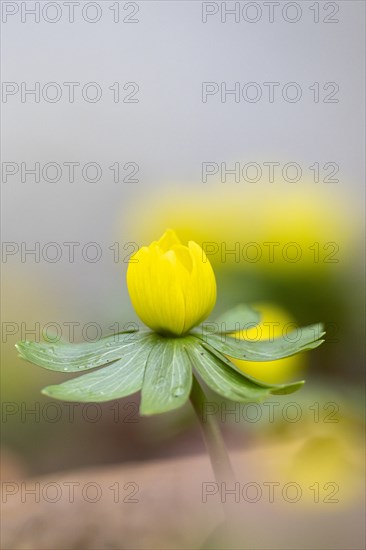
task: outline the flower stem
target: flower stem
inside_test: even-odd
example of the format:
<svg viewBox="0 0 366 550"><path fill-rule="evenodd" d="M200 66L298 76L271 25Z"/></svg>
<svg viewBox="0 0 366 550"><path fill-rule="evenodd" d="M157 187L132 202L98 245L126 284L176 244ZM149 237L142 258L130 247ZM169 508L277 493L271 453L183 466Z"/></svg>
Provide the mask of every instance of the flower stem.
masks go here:
<svg viewBox="0 0 366 550"><path fill-rule="evenodd" d="M217 483L235 483L235 478L230 461L218 423L214 415L207 414L206 404L208 403L207 397L194 375L190 399L199 421L203 435L204 440L208 451Z"/></svg>
<svg viewBox="0 0 366 550"><path fill-rule="evenodd" d="M217 420L214 415L206 414L208 401L206 396L201 386L194 375L190 399L199 421L216 480L220 487L220 492L226 492L229 487L232 491L235 485L236 488L235 477L226 448ZM238 520L237 515L239 511L236 505L225 498L221 500L225 516L225 520L212 532L201 547L203 549L215 548L216 549L225 549L232 548L230 541L236 541L237 526L241 524L241 519ZM241 547L241 542L240 545L234 548Z"/></svg>

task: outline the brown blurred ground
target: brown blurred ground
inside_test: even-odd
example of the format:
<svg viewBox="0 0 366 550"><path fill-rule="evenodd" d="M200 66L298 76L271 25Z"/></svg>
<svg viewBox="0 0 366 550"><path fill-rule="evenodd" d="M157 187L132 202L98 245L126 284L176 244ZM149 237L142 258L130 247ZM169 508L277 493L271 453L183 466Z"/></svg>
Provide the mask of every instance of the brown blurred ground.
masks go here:
<svg viewBox="0 0 366 550"><path fill-rule="evenodd" d="M34 488L36 482L40 482L41 494L40 502L36 503L34 496L26 495L17 484L17 494L3 495L2 514L2 546L3 550L98 549L184 549L199 548L223 518L222 505L218 494L207 497L207 503L202 503L202 482L214 482L212 472L207 456L200 455L141 463L135 463L65 472L26 480L26 488ZM235 506L241 525L235 548L252 549L340 549L359 550L364 548L362 494L355 495L352 501L344 500L341 490L338 503L328 504L311 502L303 498L296 502L286 502L279 494L271 504L265 495L256 502L249 503L242 500ZM263 489L263 483L278 480L282 488L283 482L273 475L285 458L286 448L279 446L269 451L268 446L245 452L231 452L240 487L249 482L258 483ZM94 503L85 501L94 498L95 492L90 487L85 500L80 490L90 483L99 485L101 492L100 499ZM51 483L62 487L62 496L56 503L46 502L54 497ZM74 502L69 502L69 492L65 487L75 482ZM115 503L115 493L112 489L118 482L121 491ZM46 498L42 498L42 490L49 483ZM226 539L226 547L230 548L230 541ZM134 498L138 502L127 502Z"/></svg>

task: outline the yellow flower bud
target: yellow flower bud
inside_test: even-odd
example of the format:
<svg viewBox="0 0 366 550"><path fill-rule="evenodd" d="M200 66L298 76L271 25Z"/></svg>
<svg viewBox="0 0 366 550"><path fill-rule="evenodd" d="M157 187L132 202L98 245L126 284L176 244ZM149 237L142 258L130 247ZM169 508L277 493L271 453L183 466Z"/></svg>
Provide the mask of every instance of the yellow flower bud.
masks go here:
<svg viewBox="0 0 366 550"><path fill-rule="evenodd" d="M130 258L127 274L127 284L130 297L133 306L140 319L155 332L169 335L182 336L205 319L213 309L216 299L216 281L211 265L201 247L193 241L189 241L188 246L183 246L173 230L167 230L159 240L141 248Z"/></svg>

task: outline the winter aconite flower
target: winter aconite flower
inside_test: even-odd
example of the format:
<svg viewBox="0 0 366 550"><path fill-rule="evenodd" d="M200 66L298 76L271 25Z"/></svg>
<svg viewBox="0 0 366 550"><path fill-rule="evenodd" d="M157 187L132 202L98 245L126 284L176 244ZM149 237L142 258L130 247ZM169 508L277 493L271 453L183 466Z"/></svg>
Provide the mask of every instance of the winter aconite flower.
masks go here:
<svg viewBox="0 0 366 550"><path fill-rule="evenodd" d="M76 344L56 343L18 342L17 348L22 358L53 371L78 372L103 367L60 384L46 387L43 393L57 399L87 402L101 402L121 398L141 390L140 414L148 415L166 412L184 405L191 395L193 377L224 398L241 402L250 402L264 399L270 395L291 393L301 387L302 381L289 384L270 384L252 377L230 360L271 362L321 345L322 325L313 325L296 331L295 337L291 334L268 340L252 341L236 337L237 332L260 322L260 314L245 305L238 306L213 322L207 322L197 327L210 313L216 301L216 282L211 266L200 247L194 241L183 246L173 231L169 230L159 240L139 250L130 260L127 276L128 288L133 306L143 322L153 330L135 328L92 342Z"/></svg>
<svg viewBox="0 0 366 550"><path fill-rule="evenodd" d="M130 260L127 273L127 283L130 296L134 309L142 321L155 332L168 335L181 336L206 319L214 307L216 299L216 283L214 274L211 266L200 246L191 240L187 246L182 245L173 230L167 230L161 239L141 248Z"/></svg>

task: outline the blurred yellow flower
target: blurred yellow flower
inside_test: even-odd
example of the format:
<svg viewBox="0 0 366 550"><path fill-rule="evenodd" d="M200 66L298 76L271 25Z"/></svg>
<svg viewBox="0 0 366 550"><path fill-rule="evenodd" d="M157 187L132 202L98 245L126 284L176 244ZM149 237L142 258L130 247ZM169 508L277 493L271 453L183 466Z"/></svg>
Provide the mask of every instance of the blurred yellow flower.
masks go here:
<svg viewBox="0 0 366 550"><path fill-rule="evenodd" d="M171 189L163 187L158 195L154 192L133 209L133 217L129 221L129 232L138 242L172 224L183 238L193 238L205 251L211 263L224 268L238 269L288 272L292 275L312 270L319 272L337 264L342 267L347 265L347 259L352 257L359 230L358 216L353 214L357 206L350 204L349 197L345 197L341 188L328 187L309 182L299 185L274 183L257 186L211 183L209 189L205 186L191 186L187 193L187 185Z"/></svg>
<svg viewBox="0 0 366 550"><path fill-rule="evenodd" d="M354 499L359 498L364 486L363 480L364 468L364 459L362 447L359 443L362 439L362 431L358 433L358 428L348 423L345 419L341 418L342 423L319 426L314 424L310 434L297 442L293 436L293 444L289 443L287 448L282 450L282 458L278 473L285 483L294 480L301 486L305 503L318 503L322 504L336 503L341 506L345 506Z"/></svg>
<svg viewBox="0 0 366 550"><path fill-rule="evenodd" d="M252 427L252 436L257 439L258 445L254 453L258 479L262 476L266 481L270 479L278 483L278 502L287 505L286 492L286 485L288 485L290 499L299 495L297 506L313 507L315 511L322 507L332 513L334 509L349 508L353 513L364 500L365 485L364 480L364 444L365 422L363 411L363 394L361 389L344 383L338 389L327 379L325 385L310 380L306 390L294 400L291 395L280 402L274 398L266 401L266 405L261 408L260 422L250 423L233 422L232 426L241 433ZM248 417L253 414L253 409L248 411Z"/></svg>
<svg viewBox="0 0 366 550"><path fill-rule="evenodd" d="M285 336L297 327L292 317L282 308L274 304L266 303L253 305L253 308L261 313L261 321L259 325L237 332L234 336L241 339L250 341L269 340L273 340L273 338ZM245 373L250 375L259 380L268 383L280 383L287 382L292 379L299 376L303 369L305 361L304 354L298 354L293 356L273 361L263 362L246 361L232 358L229 359Z"/></svg>
<svg viewBox="0 0 366 550"><path fill-rule="evenodd" d="M159 240L141 248L131 257L127 272L127 285L132 304L136 312L142 321L153 330L159 333L177 336L183 335L206 318L213 309L216 299L216 281L211 265L201 247L192 241L188 241L188 246L183 246L173 230L167 230Z"/></svg>

